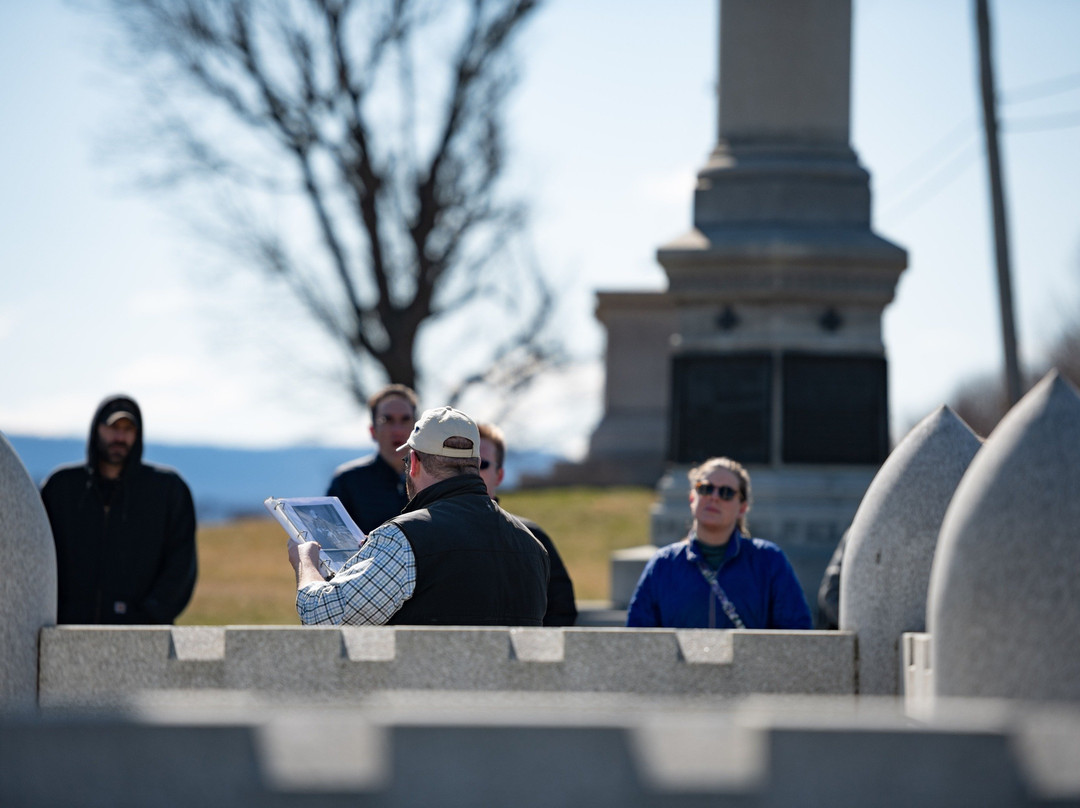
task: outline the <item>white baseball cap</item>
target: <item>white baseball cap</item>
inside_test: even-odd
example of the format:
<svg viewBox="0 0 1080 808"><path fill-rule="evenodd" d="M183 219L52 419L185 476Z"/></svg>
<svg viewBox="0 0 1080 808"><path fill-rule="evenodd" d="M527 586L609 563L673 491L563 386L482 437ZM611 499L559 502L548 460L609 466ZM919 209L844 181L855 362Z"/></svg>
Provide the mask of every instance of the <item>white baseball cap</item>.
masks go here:
<svg viewBox="0 0 1080 808"><path fill-rule="evenodd" d="M468 415L449 406L426 410L416 423L406 443L396 449L400 451L411 448L426 454L458 458L479 458L480 437L477 425ZM465 449L448 447L444 443L451 437L465 438L472 442L471 448Z"/></svg>

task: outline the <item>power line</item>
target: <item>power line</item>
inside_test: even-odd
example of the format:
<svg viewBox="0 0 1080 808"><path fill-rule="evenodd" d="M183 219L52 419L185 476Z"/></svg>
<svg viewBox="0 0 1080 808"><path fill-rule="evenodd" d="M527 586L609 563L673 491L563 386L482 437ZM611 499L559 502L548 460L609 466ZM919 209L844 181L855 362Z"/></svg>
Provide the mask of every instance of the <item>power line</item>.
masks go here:
<svg viewBox="0 0 1080 808"><path fill-rule="evenodd" d="M959 177L968 166L975 155L972 149L975 139L975 132L967 132L965 141L947 160L934 169L912 177L910 181L896 189L889 189L885 196L895 195L901 197L897 201L887 204L881 212L894 221L904 218L930 200ZM1051 131L1057 129L1080 127L1080 110L1057 115L1031 116L1010 119L1002 122L1002 129L1010 134L1024 134ZM955 139L957 130L955 129L910 165L909 169L923 162L942 146ZM961 126L966 128L971 123L966 120ZM902 195L908 188L914 188L910 192ZM902 177L906 171L897 176Z"/></svg>
<svg viewBox="0 0 1080 808"><path fill-rule="evenodd" d="M973 140L970 141L946 163L923 181L907 196L885 207L881 215L888 215L891 222L897 222L916 210L943 190L962 175L973 163L976 153Z"/></svg>
<svg viewBox="0 0 1080 808"><path fill-rule="evenodd" d="M904 215L930 199L933 194L926 195L923 190L929 186L936 194L959 176L953 170L957 161L963 159L963 151L969 147L978 134L974 117L968 117L961 120L903 168L881 184L879 193L885 196L902 197L899 201L886 206L887 211L908 207ZM1002 95L1002 105L1023 103L1057 95L1080 88L1080 71L1017 86ZM1058 115L1034 116L1007 119L1003 128L1010 133L1027 133L1080 126L1079 111ZM919 200L917 205L911 206L911 198Z"/></svg>
<svg viewBox="0 0 1080 808"><path fill-rule="evenodd" d="M1080 88L1080 72L1018 86L998 96L1001 104L1023 103L1029 101L1041 99Z"/></svg>
<svg viewBox="0 0 1080 808"><path fill-rule="evenodd" d="M1003 122L1003 128L1010 133L1025 133L1049 131L1080 126L1080 110L1075 110L1070 112L1038 116L1029 116L1010 119Z"/></svg>
<svg viewBox="0 0 1080 808"><path fill-rule="evenodd" d="M975 155L970 149L976 139L975 118L968 117L960 121L912 161L882 184L879 196L901 198L884 206L882 213L894 221L904 218L930 200L962 175ZM1021 104L1080 89L1080 73L1072 73L1019 86L1008 91L1000 100L1003 105ZM1002 129L1009 134L1028 134L1080 126L1080 110L1065 113L1036 116L1011 117L1002 121ZM948 157L940 157L944 153L949 153Z"/></svg>
<svg viewBox="0 0 1080 808"><path fill-rule="evenodd" d="M909 188L922 182L924 177L935 170L933 166L945 159L938 156L946 153L954 157L958 149L966 148L974 138L974 118L968 118L961 121L913 160L881 184L892 194L901 195Z"/></svg>

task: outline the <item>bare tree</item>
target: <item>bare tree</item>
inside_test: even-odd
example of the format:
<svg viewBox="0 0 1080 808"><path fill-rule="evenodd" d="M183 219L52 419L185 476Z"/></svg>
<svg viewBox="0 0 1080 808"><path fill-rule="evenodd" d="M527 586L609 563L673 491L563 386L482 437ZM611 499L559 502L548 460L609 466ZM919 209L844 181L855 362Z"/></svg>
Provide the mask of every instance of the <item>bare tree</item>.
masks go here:
<svg viewBox="0 0 1080 808"><path fill-rule="evenodd" d="M507 260L506 246L523 225L523 206L503 197L499 182L506 164L505 105L516 78L512 48L515 36L535 11L539 0L105 0L151 89L152 103L145 107L165 181L195 179L228 191L229 206L218 211L232 245L248 263L288 286L296 299L344 352L347 386L361 402L373 386L388 380L416 387L422 381L416 346L422 330L443 317L487 301L514 314L499 340L486 332L487 351L473 350L450 384L455 398L472 382L519 387L563 356L557 340L541 337L555 305L551 289L533 263ZM291 218L288 227L266 223L268 211Z"/></svg>

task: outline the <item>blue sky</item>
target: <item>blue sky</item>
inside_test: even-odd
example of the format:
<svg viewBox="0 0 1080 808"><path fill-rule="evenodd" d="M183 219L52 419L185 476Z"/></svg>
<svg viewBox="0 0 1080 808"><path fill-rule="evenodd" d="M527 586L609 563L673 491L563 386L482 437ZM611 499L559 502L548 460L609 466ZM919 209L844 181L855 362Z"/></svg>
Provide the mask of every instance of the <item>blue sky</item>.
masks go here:
<svg viewBox="0 0 1080 808"><path fill-rule="evenodd" d="M96 18L55 0L16 0L0 5L0 218L4 223L0 245L0 341L5 371L0 431L81 436L96 402L108 392L127 390L143 403L151 439L243 445L362 442L367 420L330 384L312 384L299 370L333 373L332 351L287 302L235 271L175 216L167 200L130 187L121 157L104 158L132 112L131 94L105 58L107 40ZM544 266L566 291L561 315L584 362L566 378L555 380L509 425L511 442L579 451L600 413L602 332L591 317L596 289L662 289L665 281L654 251L690 228L692 184L715 140L716 6L714 0L555 0L537 17L520 44L524 75L511 109L515 167L509 181L533 203L531 241ZM959 380L1001 366L1001 352L986 176L980 132L972 3L968 0L854 0L852 142L872 177L875 231L909 250L909 264L884 319L894 437L947 398ZM1017 311L1021 350L1030 365L1069 316L1080 316L1080 15L1080 4L1071 0L1001 0L992 3Z"/></svg>

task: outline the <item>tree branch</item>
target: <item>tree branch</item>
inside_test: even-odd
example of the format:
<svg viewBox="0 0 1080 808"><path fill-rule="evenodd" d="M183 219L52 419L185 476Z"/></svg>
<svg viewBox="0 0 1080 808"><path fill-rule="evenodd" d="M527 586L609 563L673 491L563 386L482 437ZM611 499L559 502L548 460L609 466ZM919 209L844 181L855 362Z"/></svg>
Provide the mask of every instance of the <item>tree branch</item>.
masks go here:
<svg viewBox="0 0 1080 808"><path fill-rule="evenodd" d="M284 208L286 225L248 240L248 261L284 283L304 309L344 349L349 389L360 392L376 365L392 380L414 385L418 377L416 347L420 329L449 315L448 303L494 300L500 286L487 284L493 261L523 223L518 207L499 198L498 187L506 162L502 114L514 78L509 45L538 4L535 0L466 0L456 9L447 2L320 0L98 0L110 5L124 27L149 80L164 77L184 91L158 95L160 131L175 148L166 176L189 176L245 194L254 212L302 202L312 219L296 220L295 207ZM540 311L550 311L550 299L541 298L535 310L494 354L498 367L534 367L552 353L539 339ZM455 42L446 61L435 56L450 41Z"/></svg>

